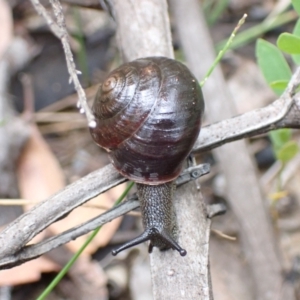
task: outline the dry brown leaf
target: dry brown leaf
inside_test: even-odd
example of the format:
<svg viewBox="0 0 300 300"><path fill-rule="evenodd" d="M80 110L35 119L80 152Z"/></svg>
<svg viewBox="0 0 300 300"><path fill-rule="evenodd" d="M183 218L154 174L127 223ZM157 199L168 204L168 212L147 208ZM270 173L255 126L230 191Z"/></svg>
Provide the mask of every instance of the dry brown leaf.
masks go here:
<svg viewBox="0 0 300 300"><path fill-rule="evenodd" d="M41 277L41 273L46 272L51 272L56 271L56 272L60 270L60 266L52 261L44 257L41 257L34 260L27 262L26 263L8 270L0 270L0 286L6 286L23 284L38 281ZM0 227L0 232L2 229Z"/></svg>
<svg viewBox="0 0 300 300"><path fill-rule="evenodd" d="M42 200L64 187L64 178L63 173L56 159L46 143L35 126L31 126L31 136L20 156L17 168L17 173L20 195L23 197L29 197L36 200ZM0 286L22 284L39 280L42 272L59 271L59 266L45 257L41 257L9 270L0 271ZM45 233L42 233L33 240L37 242L43 239Z"/></svg>
<svg viewBox="0 0 300 300"><path fill-rule="evenodd" d="M56 158L36 127L32 125L31 132L31 136L20 158L17 170L18 181L20 194L22 198L40 201L45 199L60 190L65 186L64 174ZM28 205L25 209L29 209Z"/></svg>
<svg viewBox="0 0 300 300"><path fill-rule="evenodd" d="M2 58L4 54L7 50L10 44L13 37L13 25L12 14L11 9L6 0L0 0L0 26L1 30L0 49L0 59Z"/></svg>
<svg viewBox="0 0 300 300"><path fill-rule="evenodd" d="M0 271L0 286L14 285L23 284L30 282L34 282L39 280L41 276L41 273L45 272L60 271L60 266L49 260L41 256L40 258L30 261L22 265L16 267L12 269L4 270Z"/></svg>

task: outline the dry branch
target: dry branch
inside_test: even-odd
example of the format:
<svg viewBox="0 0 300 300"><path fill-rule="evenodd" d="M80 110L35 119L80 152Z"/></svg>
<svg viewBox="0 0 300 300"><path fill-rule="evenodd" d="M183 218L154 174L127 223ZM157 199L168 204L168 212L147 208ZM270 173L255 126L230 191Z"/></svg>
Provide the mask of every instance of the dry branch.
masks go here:
<svg viewBox="0 0 300 300"><path fill-rule="evenodd" d="M0 269L5 269L13 267L21 264L25 262L36 258L54 249L75 239L80 236L88 233L100 226L105 224L113 220L119 216L125 214L138 207L139 207L139 203L137 199L133 201L124 201L119 205L109 210L97 217L89 221L71 229L56 236L47 239L37 244L29 245L24 247L19 251L0 260Z"/></svg>
<svg viewBox="0 0 300 300"><path fill-rule="evenodd" d="M60 2L57 0L50 0L56 20L55 22L51 16L48 12L41 4L39 0L31 0L32 4L35 8L38 14L42 16L46 21L50 28L53 34L60 39L62 44L65 55L67 66L68 71L70 76L70 83L73 82L78 95L78 101L77 106L80 110L81 113L85 113L86 115L89 127L96 127L95 118L90 109L88 105L85 92L82 87L78 78L78 74L82 74L76 68L73 56L69 42L68 37L67 29L66 29L64 16Z"/></svg>
<svg viewBox="0 0 300 300"><path fill-rule="evenodd" d="M12 255L19 251L22 247L41 231L57 220L61 218L80 205L113 187L125 181L125 180L121 175L116 172L112 165L109 165L90 174L68 186L60 192L47 199L31 209L31 210L21 216L13 222L8 225L0 234L0 259Z"/></svg>
<svg viewBox="0 0 300 300"><path fill-rule="evenodd" d="M242 139L248 137L252 137L259 134L265 133L272 130L282 128L300 128L300 94L292 95L286 93L271 104L263 108L251 111L242 115L227 119L207 126L202 129L201 133L194 146L193 151L200 152L213 149L230 142ZM297 86L299 78L295 76L290 82L294 87ZM300 71L300 67L299 69L296 71Z"/></svg>
<svg viewBox="0 0 300 300"><path fill-rule="evenodd" d="M58 219L61 218L80 205L94 197L95 190L101 193L126 180L122 177L113 169L111 164L91 174L68 186L62 191L47 199L19 218L10 224L5 230L4 236L10 249L18 249L0 260L0 269L10 268L35 258L75 239L124 214L138 207L139 203L134 196L121 204L86 222L36 244L26 246L27 242L40 232ZM206 174L209 172L209 164L204 164L195 167L191 167L183 171L176 181L177 187ZM20 226L20 222L23 224L32 224L30 237L20 231L10 239L9 234L16 229L11 230L10 227L16 228ZM58 210L62 210L59 216L57 213L56 205L60 203L64 199L66 199L65 205L66 211L59 206ZM108 184L103 180L99 180L100 187L97 183L98 176L103 177L108 177ZM77 198L73 198L68 194L73 191L82 191L78 193ZM225 208L219 207L214 207L213 213L216 214ZM45 217L49 222L42 227L41 222ZM47 213L41 214L45 209ZM72 208L70 205L70 199L72 202ZM49 204L53 206L49 210Z"/></svg>

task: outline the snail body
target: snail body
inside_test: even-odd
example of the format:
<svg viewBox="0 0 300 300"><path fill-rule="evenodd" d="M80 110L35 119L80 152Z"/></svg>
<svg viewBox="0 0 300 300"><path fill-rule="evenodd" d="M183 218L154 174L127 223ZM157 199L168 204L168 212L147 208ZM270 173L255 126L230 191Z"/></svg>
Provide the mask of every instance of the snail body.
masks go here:
<svg viewBox="0 0 300 300"><path fill-rule="evenodd" d="M175 186L174 181L181 171L185 159L190 152L199 133L204 105L201 89L196 79L191 73L186 66L177 61L163 57L150 57L140 59L124 64L110 73L98 91L92 109L96 119L97 127L89 129L93 138L97 144L108 151L111 162L123 176L137 183L137 193L140 201L145 231L142 235L113 251L114 254L145 241L150 240L149 252L155 246L162 250L170 248L178 250L182 256L187 252L176 243L176 227L172 202Z"/></svg>

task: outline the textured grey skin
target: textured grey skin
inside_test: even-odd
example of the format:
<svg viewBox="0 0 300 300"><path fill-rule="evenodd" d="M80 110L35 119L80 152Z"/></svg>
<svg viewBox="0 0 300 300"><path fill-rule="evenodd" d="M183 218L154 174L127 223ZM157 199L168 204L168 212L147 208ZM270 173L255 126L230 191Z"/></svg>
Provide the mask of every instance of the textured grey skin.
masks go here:
<svg viewBox="0 0 300 300"><path fill-rule="evenodd" d="M137 192L140 203L144 228L144 232L139 236L132 240L124 244L119 248L112 251L112 255L116 255L120 252L126 249L147 241L150 241L149 248L149 253L152 252L153 247L157 247L161 250L173 249L178 251L181 256L185 256L187 252L179 246L176 240L176 233L175 214L173 204L172 202L175 188L175 182L169 182L158 185L153 185L137 184Z"/></svg>
<svg viewBox="0 0 300 300"><path fill-rule="evenodd" d="M167 183L153 186L141 184L137 184L137 192L140 203L141 210L143 223L145 230L149 229L154 228L159 232L163 232L169 235L173 238L175 238L176 230L176 226L174 223L174 211L172 201L174 193L175 187L174 182L169 182ZM161 250L165 250L170 248L170 244L168 243L158 234L153 233L153 237L151 237L149 249L154 246L159 248Z"/></svg>

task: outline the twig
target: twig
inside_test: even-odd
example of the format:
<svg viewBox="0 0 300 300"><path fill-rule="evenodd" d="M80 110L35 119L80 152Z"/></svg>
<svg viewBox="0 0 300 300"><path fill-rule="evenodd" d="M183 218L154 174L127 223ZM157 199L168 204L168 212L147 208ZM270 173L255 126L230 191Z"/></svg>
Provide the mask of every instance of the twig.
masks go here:
<svg viewBox="0 0 300 300"><path fill-rule="evenodd" d="M120 205L109 210L99 216L80 225L64 232L58 235L45 240L36 244L32 245L25 246L22 250L15 252L13 254L5 256L4 258L0 260L0 269L5 269L13 267L21 264L25 262L36 258L48 252L53 249L73 240L82 235L86 234L91 231L104 224L111 221L116 218L138 207L140 202L136 201L127 201L120 204Z"/></svg>
<svg viewBox="0 0 300 300"><path fill-rule="evenodd" d="M115 186L126 181L126 179L116 172L112 165L109 165L82 178L51 197L45 200L30 210L8 225L0 234L0 258L4 258L8 255L12 255L18 251L35 236L44 229L57 220L63 217L71 211L89 200Z"/></svg>
<svg viewBox="0 0 300 300"><path fill-rule="evenodd" d="M31 76L29 74L23 73L22 75L21 73L20 80L22 85L23 91L24 104L24 108L22 116L25 119L23 120L29 121L31 120L34 113L34 96L32 80Z"/></svg>
<svg viewBox="0 0 300 300"><path fill-rule="evenodd" d="M295 91L300 84L300 68L299 66L293 75L284 93L284 95L287 94L291 96L293 96L295 92Z"/></svg>
<svg viewBox="0 0 300 300"><path fill-rule="evenodd" d="M228 234L225 234L221 231L214 229L210 230L217 235L223 238L231 241L235 241L236 239L236 237L227 235Z"/></svg>
<svg viewBox="0 0 300 300"><path fill-rule="evenodd" d="M0 206L16 206L31 205L35 205L41 202L36 200L18 199L0 199ZM96 209L101 211L106 212L111 209L109 206L95 203L91 204L92 203L86 203L81 206L83 208L92 209ZM139 212L135 212L133 211L127 214L129 215L139 217L141 214Z"/></svg>
<svg viewBox="0 0 300 300"><path fill-rule="evenodd" d="M88 127L95 127L96 123L95 118L90 109L87 103L86 95L81 85L77 75L82 73L77 70L75 65L73 55L70 46L63 13L61 3L57 0L50 0L52 7L56 20L55 22L45 8L40 4L39 0L31 0L32 3L38 14L44 17L53 34L57 36L61 41L64 51L68 70L70 77L70 83L73 82L78 95L78 101L77 106L81 113L85 113L88 123Z"/></svg>
<svg viewBox="0 0 300 300"><path fill-rule="evenodd" d="M0 263L0 267L5 268L11 267L36 257L91 231L99 226L120 216L139 206L135 196L118 206L107 211L99 216L80 225L32 246L25 247L26 243L42 230L77 207L95 196L95 192L102 193L116 185L126 181L114 169L111 164L99 170L94 172L74 183L68 186L62 191L42 202L10 224L0 235L0 244L9 249L0 248ZM200 166L191 167L183 171L176 182L177 186L181 185L208 173L209 171L209 165L205 164ZM12 237L12 232L16 232Z"/></svg>
<svg viewBox="0 0 300 300"><path fill-rule="evenodd" d="M50 293L61 280L67 273L75 263L80 256L86 248L92 241L97 235L101 229L102 226L100 224L92 233L81 246L57 275L51 282L38 298L37 300L44 300ZM119 197L114 204L114 207L118 206L124 199L128 194L129 190L130 191L134 184L134 182L130 182L130 183Z"/></svg>
<svg viewBox="0 0 300 300"><path fill-rule="evenodd" d="M230 142L253 136L267 132L271 130L282 128L300 128L300 120L299 116L300 102L300 95L297 94L293 97L291 97L288 92L271 104L263 108L254 110L239 116L228 119L203 127L199 136L194 146L193 151L206 151L212 149ZM296 81L297 77L295 77L295 83ZM291 86L295 86L293 83Z"/></svg>
<svg viewBox="0 0 300 300"><path fill-rule="evenodd" d="M38 128L40 128L40 132L43 134L60 133L68 131L76 130L81 129L86 129L86 123L80 122L81 121L76 122L72 122L68 121L69 122L61 122L53 123L45 125L42 125Z"/></svg>
<svg viewBox="0 0 300 300"><path fill-rule="evenodd" d="M41 123L45 122L49 123L58 122L80 122L84 119L76 112L39 112L34 114L34 118L37 123Z"/></svg>
<svg viewBox="0 0 300 300"><path fill-rule="evenodd" d="M199 137L195 146L195 150L206 150L211 149L226 143L227 142L236 140L257 134L257 131L266 128L266 132L271 129L266 126L276 123L286 116L293 102L292 97L286 97L285 101L277 101L273 104L263 109L251 112L247 115L245 114L242 118L238 119L237 118L228 120L212 125L211 130L207 131L205 127L201 133L201 139ZM61 6L57 0L52 0L53 3L58 4L54 7L59 17L63 27L58 26L38 0L31 0L38 13L44 17L52 31L57 37L61 39L64 46L65 53L68 64L68 68L70 75L72 74L77 79L73 80L74 84L79 84L80 91L75 87L78 93L80 103L85 103L85 105L81 104L87 114L91 113L86 103L86 98L77 76L72 54L69 45L67 38ZM287 89L287 93L291 95L299 84L300 78L300 68L298 68ZM220 128L224 128L226 125L227 129L220 132ZM276 110L276 115L271 111ZM278 107L274 107L278 102ZM205 133L213 134L209 136ZM83 93L83 97L79 96ZM219 131L216 131L216 126ZM242 125L240 127L236 125Z"/></svg>
<svg viewBox="0 0 300 300"><path fill-rule="evenodd" d="M37 204L40 202L35 200L18 199L0 199L0 206L9 206L13 205L18 206L24 205Z"/></svg>
<svg viewBox="0 0 300 300"><path fill-rule="evenodd" d="M43 17L46 21L52 32L57 38L61 39L63 36L63 32L61 28L55 23L50 15L44 7L44 6L40 4L39 0L31 0L31 2L34 7L39 15Z"/></svg>

